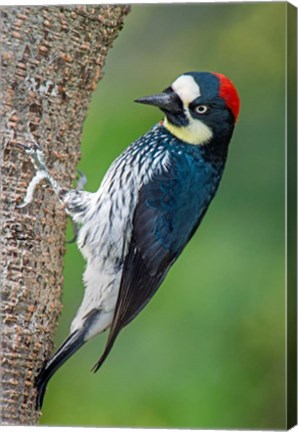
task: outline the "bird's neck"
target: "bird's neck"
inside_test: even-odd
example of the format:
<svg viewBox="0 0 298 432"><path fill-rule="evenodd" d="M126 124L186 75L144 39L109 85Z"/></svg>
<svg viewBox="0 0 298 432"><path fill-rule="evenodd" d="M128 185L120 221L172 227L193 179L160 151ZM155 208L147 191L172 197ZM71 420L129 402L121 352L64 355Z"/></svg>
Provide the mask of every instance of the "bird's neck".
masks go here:
<svg viewBox="0 0 298 432"><path fill-rule="evenodd" d="M172 128L170 123L165 121L161 121L158 126L171 137L174 141L183 145L189 145L192 150L196 153L199 152L202 157L207 160L216 164L218 162L225 162L226 158L227 158L228 148L232 133L227 136L216 137L214 136L203 144L203 140L197 142L193 139L186 139L186 131L180 131L181 128L176 127Z"/></svg>

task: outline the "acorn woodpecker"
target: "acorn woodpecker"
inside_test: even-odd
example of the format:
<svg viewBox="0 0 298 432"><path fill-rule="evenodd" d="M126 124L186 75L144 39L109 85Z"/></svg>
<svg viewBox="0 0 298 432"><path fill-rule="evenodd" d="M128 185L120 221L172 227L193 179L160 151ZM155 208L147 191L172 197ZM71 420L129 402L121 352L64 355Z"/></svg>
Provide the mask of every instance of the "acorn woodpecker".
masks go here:
<svg viewBox="0 0 298 432"><path fill-rule="evenodd" d="M85 291L83 300L71 325L70 335L52 357L46 362L37 379L37 409L41 407L47 382L59 367L86 342L94 336L109 328L109 334L105 350L92 370L97 371L108 355L120 330L136 317L156 292L169 270L197 229L217 189L224 170L229 145L238 116L240 104L237 92L231 81L222 74L205 72L189 72L179 76L172 85L159 94L138 99L135 102L159 107L166 117L133 143L112 163L96 193L90 193L82 190L62 188L48 172L40 146L33 139L30 145L21 145L31 157L37 171L28 187L25 199L19 207L23 207L32 201L34 189L42 179L46 179L56 193L75 223L79 225L78 246L87 262L84 278Z"/></svg>

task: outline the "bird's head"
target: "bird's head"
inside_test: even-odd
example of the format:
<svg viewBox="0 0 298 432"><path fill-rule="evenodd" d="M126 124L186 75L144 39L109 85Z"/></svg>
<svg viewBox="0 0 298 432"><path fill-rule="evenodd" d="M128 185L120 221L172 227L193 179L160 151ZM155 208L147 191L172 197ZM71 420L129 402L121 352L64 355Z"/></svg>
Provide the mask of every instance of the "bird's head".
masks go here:
<svg viewBox="0 0 298 432"><path fill-rule="evenodd" d="M240 103L238 94L232 82L222 74L205 72L190 72L179 76L170 87L166 88L162 93L137 99L136 102L152 105L160 108L165 114L164 127L170 131L176 137L190 144L206 144L212 140L230 140L239 113Z"/></svg>

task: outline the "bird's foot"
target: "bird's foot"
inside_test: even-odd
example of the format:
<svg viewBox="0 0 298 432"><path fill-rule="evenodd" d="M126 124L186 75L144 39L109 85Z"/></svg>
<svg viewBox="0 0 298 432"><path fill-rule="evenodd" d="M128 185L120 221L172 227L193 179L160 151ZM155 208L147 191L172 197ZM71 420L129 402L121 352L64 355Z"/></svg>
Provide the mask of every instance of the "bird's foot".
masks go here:
<svg viewBox="0 0 298 432"><path fill-rule="evenodd" d="M23 208L32 202L35 189L44 179L50 184L51 184L56 193L59 193L60 189L61 189L57 182L53 179L49 172L45 163L44 156L43 152L40 146L33 137L29 140L29 144L25 143L18 143L17 146L25 151L29 156L36 170L36 172L34 176L31 180L27 188L26 194L22 202L16 206L19 208Z"/></svg>

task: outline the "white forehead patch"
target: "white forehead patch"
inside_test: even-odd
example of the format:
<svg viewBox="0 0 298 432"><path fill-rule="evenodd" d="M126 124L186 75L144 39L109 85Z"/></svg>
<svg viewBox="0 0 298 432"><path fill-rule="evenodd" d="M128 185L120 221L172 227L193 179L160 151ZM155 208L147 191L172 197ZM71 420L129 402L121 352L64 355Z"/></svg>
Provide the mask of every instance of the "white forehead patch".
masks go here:
<svg viewBox="0 0 298 432"><path fill-rule="evenodd" d="M180 98L183 103L183 104L187 105L193 101L195 99L201 95L200 88L192 76L188 75L180 75L174 82L171 87L177 94Z"/></svg>

